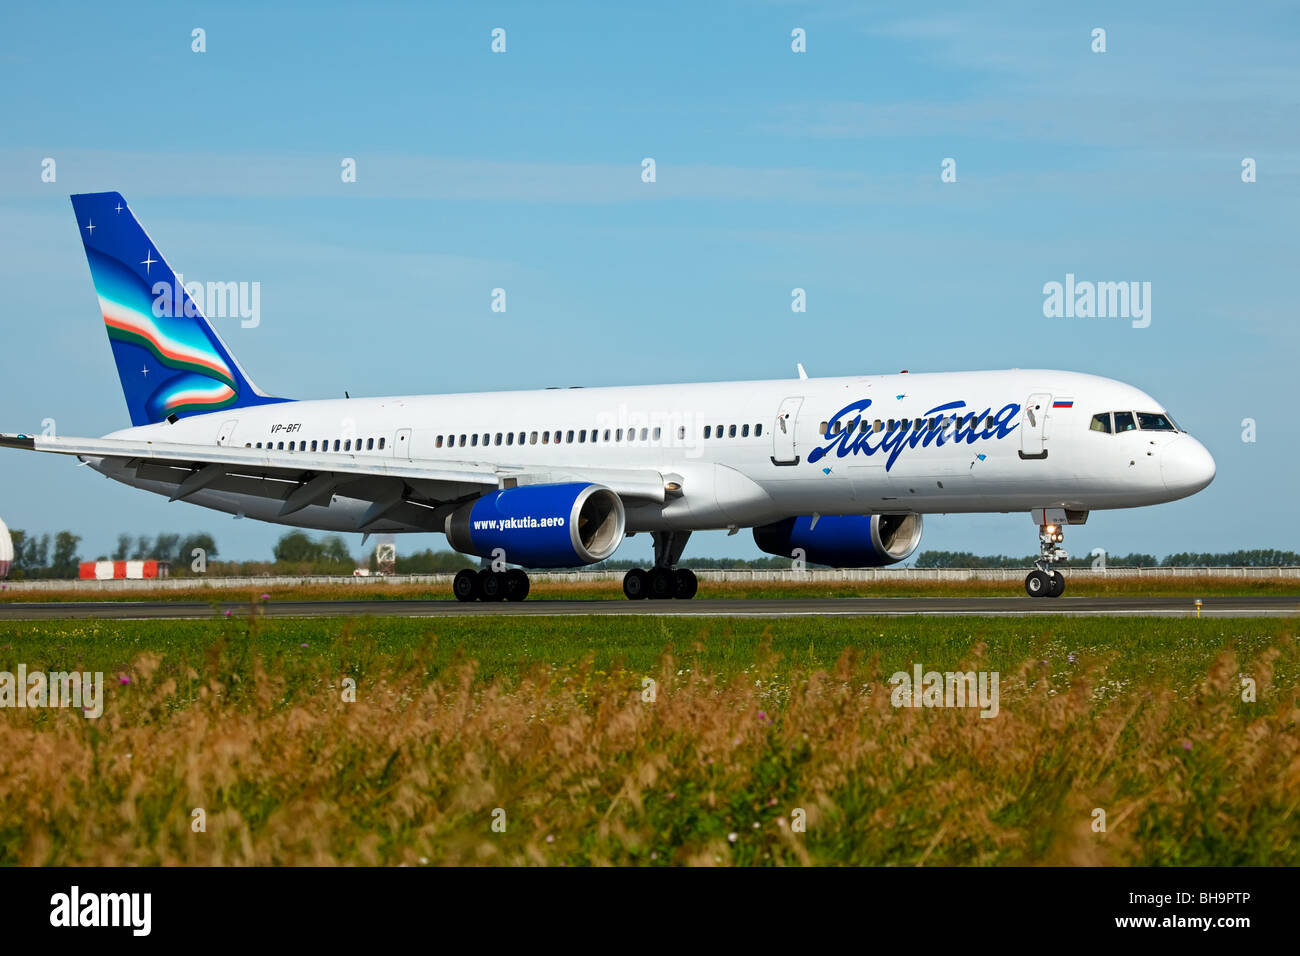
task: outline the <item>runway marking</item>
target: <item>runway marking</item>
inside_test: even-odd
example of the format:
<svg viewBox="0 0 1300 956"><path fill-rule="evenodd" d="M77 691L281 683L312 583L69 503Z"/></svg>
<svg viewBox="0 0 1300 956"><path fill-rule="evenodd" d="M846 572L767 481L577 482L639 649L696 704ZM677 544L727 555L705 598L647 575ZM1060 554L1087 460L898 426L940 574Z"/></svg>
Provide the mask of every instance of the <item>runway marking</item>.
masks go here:
<svg viewBox="0 0 1300 956"><path fill-rule="evenodd" d="M251 605L252 612L262 617L293 618L384 616L415 618L464 617L651 616L765 618L798 617L891 617L914 616L955 617L1196 617L1197 611L1191 597L1131 598L1084 597L1047 599L989 597L971 598L869 598L707 599L700 601L538 601L518 603L463 603L452 600L424 601L273 601ZM73 602L0 604L0 620L114 619L119 620L184 620L246 617L251 611L248 603L201 604L194 602ZM1267 596L1205 598L1199 616L1206 618L1277 617L1300 616L1300 596Z"/></svg>

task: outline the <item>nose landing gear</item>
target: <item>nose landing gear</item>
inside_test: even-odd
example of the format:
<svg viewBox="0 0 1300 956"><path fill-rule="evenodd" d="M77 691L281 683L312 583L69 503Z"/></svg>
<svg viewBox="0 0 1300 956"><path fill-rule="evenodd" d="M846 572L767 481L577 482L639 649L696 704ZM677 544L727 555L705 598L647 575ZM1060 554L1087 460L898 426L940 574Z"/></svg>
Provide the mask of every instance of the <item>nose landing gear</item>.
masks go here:
<svg viewBox="0 0 1300 956"><path fill-rule="evenodd" d="M1062 526L1054 524L1040 525L1039 533L1040 549L1040 556L1035 562L1035 569L1029 573L1025 580L1025 589L1030 597L1060 597L1065 591L1065 579L1061 572L1053 570L1052 564L1068 559L1068 553L1059 546L1064 537Z"/></svg>

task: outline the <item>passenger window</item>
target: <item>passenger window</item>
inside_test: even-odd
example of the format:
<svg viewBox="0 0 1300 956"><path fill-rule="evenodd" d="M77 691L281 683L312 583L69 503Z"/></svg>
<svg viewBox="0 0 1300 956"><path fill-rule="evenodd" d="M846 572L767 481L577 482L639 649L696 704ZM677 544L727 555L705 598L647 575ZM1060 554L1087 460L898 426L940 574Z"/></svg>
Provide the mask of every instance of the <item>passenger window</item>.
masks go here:
<svg viewBox="0 0 1300 956"><path fill-rule="evenodd" d="M284 450L286 444L282 441L278 443L277 451L278 450Z"/></svg>
<svg viewBox="0 0 1300 956"><path fill-rule="evenodd" d="M542 433L542 444L549 444L550 433L548 429Z"/></svg>
<svg viewBox="0 0 1300 956"><path fill-rule="evenodd" d="M374 450L374 446L375 442L373 438L367 438L367 450Z"/></svg>
<svg viewBox="0 0 1300 956"><path fill-rule="evenodd" d="M507 446L513 446L514 442L514 433L506 433L506 442Z"/></svg>
<svg viewBox="0 0 1300 956"><path fill-rule="evenodd" d="M385 436L379 439L379 449L382 450L385 448L386 440Z"/></svg>
<svg viewBox="0 0 1300 956"><path fill-rule="evenodd" d="M344 441L344 451L351 451L351 439L349 439Z"/></svg>
<svg viewBox="0 0 1300 956"><path fill-rule="evenodd" d="M529 444L533 445L537 444L538 438L538 432L534 431L530 434Z"/></svg>
<svg viewBox="0 0 1300 956"><path fill-rule="evenodd" d="M763 427L761 423L755 426L755 437L761 437Z"/></svg>
<svg viewBox="0 0 1300 956"><path fill-rule="evenodd" d="M659 441L661 438L661 427L656 427L653 431L652 437L654 441Z"/></svg>
<svg viewBox="0 0 1300 956"><path fill-rule="evenodd" d="M566 442L571 444L574 440L574 434L575 434L573 430L568 430L566 437Z"/></svg>
<svg viewBox="0 0 1300 956"><path fill-rule="evenodd" d="M679 426L677 433L677 439L680 441L685 439L685 426Z"/></svg>
<svg viewBox="0 0 1300 956"><path fill-rule="evenodd" d="M728 437L735 438L737 434L737 428L734 424L729 426Z"/></svg>
<svg viewBox="0 0 1300 956"><path fill-rule="evenodd" d="M1090 430L1110 434L1112 431L1110 413L1102 413L1093 415L1090 426Z"/></svg>
<svg viewBox="0 0 1300 956"><path fill-rule="evenodd" d="M610 440L611 430L607 428L603 433L603 442L609 442Z"/></svg>
<svg viewBox="0 0 1300 956"><path fill-rule="evenodd" d="M748 424L744 424L742 427L741 437L749 437L750 427Z"/></svg>
<svg viewBox="0 0 1300 956"><path fill-rule="evenodd" d="M990 415L986 419L985 428L990 430L994 428L995 421L994 417Z"/></svg>
<svg viewBox="0 0 1300 956"><path fill-rule="evenodd" d="M704 427L703 438L707 439L711 437L711 426L707 425Z"/></svg>
<svg viewBox="0 0 1300 956"><path fill-rule="evenodd" d="M494 445L498 446L502 445L503 437L502 433L496 433L494 437Z"/></svg>
<svg viewBox="0 0 1300 956"><path fill-rule="evenodd" d="M820 423L819 429L820 433L823 437L829 437L829 422L824 421Z"/></svg>
<svg viewBox="0 0 1300 956"><path fill-rule="evenodd" d="M715 438L723 438L723 425L718 424L715 429Z"/></svg>
<svg viewBox="0 0 1300 956"><path fill-rule="evenodd" d="M579 431L579 443L585 443L586 441L587 432L585 429Z"/></svg>
<svg viewBox="0 0 1300 956"><path fill-rule="evenodd" d="M477 447L478 443L478 436L477 432L471 436L471 447Z"/></svg>
<svg viewBox="0 0 1300 956"><path fill-rule="evenodd" d="M886 424L886 431L891 433L895 430L896 424L895 420L889 419Z"/></svg>
<svg viewBox="0 0 1300 956"><path fill-rule="evenodd" d="M439 434L436 438L436 447L439 448L443 447L443 436Z"/></svg>
<svg viewBox="0 0 1300 956"><path fill-rule="evenodd" d="M1114 412L1114 426L1116 434L1132 430L1136 430L1136 426L1132 412Z"/></svg>
<svg viewBox="0 0 1300 956"><path fill-rule="evenodd" d="M1142 430L1165 431L1175 431L1176 429L1170 419L1163 415L1158 413L1137 413L1137 417L1139 426Z"/></svg>

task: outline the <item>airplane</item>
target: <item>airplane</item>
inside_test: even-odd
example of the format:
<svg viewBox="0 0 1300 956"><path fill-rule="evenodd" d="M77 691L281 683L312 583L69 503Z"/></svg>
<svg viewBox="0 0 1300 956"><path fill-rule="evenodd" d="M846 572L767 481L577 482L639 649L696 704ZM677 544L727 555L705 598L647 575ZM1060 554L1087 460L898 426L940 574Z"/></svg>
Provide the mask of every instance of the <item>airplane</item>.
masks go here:
<svg viewBox="0 0 1300 956"><path fill-rule="evenodd" d="M692 571L676 566L693 531L749 529L762 552L829 567L881 567L904 561L919 548L925 514L1028 512L1038 529L1039 555L1024 582L1031 598L1061 596L1064 529L1097 510L1139 507L1180 499L1204 489L1215 477L1215 460L1155 399L1131 384L1080 372L1025 369L808 378L800 365L797 379L312 400L279 398L257 388L172 269L117 191L71 196L132 425L97 439L5 433L2 446L74 456L114 481L217 511L298 528L340 532L443 533L456 551L491 560L491 566L458 572L451 589L459 601L524 600L530 587L526 569L585 566L609 559L627 536L651 534L654 565L627 571L622 588L629 599L690 599L699 585Z"/></svg>

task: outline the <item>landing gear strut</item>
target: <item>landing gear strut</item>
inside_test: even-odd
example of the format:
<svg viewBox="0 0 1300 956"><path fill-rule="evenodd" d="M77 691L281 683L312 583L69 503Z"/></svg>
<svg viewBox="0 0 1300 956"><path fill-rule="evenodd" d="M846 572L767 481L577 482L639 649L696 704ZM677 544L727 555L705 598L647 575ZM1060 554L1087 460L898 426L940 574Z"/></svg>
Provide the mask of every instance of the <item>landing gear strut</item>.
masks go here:
<svg viewBox="0 0 1300 956"><path fill-rule="evenodd" d="M673 567L680 558L690 533L678 531L652 532L655 549L655 566L649 570L638 568L630 569L624 577L623 588L626 597L631 600L648 599L689 599L694 597L698 588L697 576L689 569Z"/></svg>
<svg viewBox="0 0 1300 956"><path fill-rule="evenodd" d="M1053 564L1068 559L1068 553L1059 546L1064 537L1062 526L1054 524L1046 524L1039 527L1040 553L1039 557L1034 563L1036 568L1029 573L1025 580L1025 589L1030 597L1060 597L1065 591L1065 579L1062 573L1052 569Z"/></svg>
<svg viewBox="0 0 1300 956"><path fill-rule="evenodd" d="M530 584L527 573L517 568L501 571L495 571L487 568L479 570L464 569L457 573L453 581L453 592L458 601L467 602L478 600L487 601L523 601L529 592Z"/></svg>

